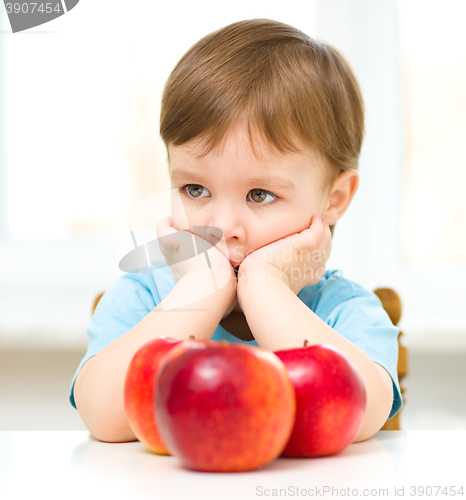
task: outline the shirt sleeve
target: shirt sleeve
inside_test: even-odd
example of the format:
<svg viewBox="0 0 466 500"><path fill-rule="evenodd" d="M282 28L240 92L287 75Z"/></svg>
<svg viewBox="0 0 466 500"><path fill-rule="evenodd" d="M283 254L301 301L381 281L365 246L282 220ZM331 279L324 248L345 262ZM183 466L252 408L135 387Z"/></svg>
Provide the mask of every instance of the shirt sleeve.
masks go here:
<svg viewBox="0 0 466 500"><path fill-rule="evenodd" d="M154 308L161 302L156 287L153 289L151 274L132 274L128 273L117 280L114 286L107 291L99 301L87 330L89 341L87 352L78 367L72 381L69 396L69 400L72 406L76 408L74 396L74 385L78 374L85 363L107 345L131 329L138 323Z"/></svg>
<svg viewBox="0 0 466 500"><path fill-rule="evenodd" d="M399 328L393 325L379 298L372 292L351 281L337 275L331 277L325 284L316 298L316 305L315 312L340 334L364 351L373 361L383 366L392 378L393 388L393 402L389 417L390 418L400 411L403 402L397 373Z"/></svg>

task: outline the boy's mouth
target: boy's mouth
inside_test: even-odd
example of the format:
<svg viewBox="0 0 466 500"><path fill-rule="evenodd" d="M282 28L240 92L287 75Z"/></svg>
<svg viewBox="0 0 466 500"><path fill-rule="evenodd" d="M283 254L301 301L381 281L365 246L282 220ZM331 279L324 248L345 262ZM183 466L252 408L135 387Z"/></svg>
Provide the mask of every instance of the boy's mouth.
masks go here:
<svg viewBox="0 0 466 500"><path fill-rule="evenodd" d="M233 266L236 276L238 275L239 265L235 265L237 266Z"/></svg>

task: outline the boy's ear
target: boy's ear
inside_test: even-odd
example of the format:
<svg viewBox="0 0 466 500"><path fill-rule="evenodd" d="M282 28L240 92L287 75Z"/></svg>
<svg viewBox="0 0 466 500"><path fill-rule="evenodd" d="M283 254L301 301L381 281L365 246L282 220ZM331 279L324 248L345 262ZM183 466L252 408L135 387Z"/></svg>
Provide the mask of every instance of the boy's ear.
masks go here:
<svg viewBox="0 0 466 500"><path fill-rule="evenodd" d="M322 216L328 224L330 226L336 223L346 211L355 195L359 185L359 174L357 170L352 168L343 172L339 175L330 189L327 200L327 207Z"/></svg>

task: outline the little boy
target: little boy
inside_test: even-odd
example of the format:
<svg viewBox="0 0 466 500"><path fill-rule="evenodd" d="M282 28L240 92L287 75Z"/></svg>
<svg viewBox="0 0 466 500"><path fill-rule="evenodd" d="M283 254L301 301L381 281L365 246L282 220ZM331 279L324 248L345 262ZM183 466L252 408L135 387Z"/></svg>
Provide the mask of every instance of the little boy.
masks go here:
<svg viewBox="0 0 466 500"><path fill-rule="evenodd" d="M135 352L145 343L162 335L177 339L223 340L261 346L272 351L315 344L330 344L341 350L354 364L365 384L367 397L366 416L355 442L368 439L401 409L402 402L397 373L398 334L376 295L332 270L325 270L335 224L346 211L358 188L358 161L364 133L364 108L359 86L348 64L336 50L287 25L262 18L234 23L201 39L180 60L167 81L162 98L160 132L167 149L172 190L178 189L189 225L222 229L227 252L215 248L210 253L210 270L189 264L178 266L173 274L168 266L163 273L127 273L102 297L89 326L89 348L73 379L69 398L93 436L102 441L121 442L135 439L124 414L123 389L127 367ZM211 280L211 272L228 277L225 285L181 311L163 309L161 302L167 297L194 296L200 285ZM157 228L158 237L184 229L175 214L161 221Z"/></svg>

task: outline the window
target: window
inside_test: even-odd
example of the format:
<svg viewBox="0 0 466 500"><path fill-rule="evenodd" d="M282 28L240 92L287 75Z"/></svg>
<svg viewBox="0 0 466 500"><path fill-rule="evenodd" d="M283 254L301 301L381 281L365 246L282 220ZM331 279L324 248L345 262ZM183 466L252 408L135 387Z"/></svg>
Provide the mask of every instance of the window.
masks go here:
<svg viewBox="0 0 466 500"><path fill-rule="evenodd" d="M161 95L165 81L178 60L189 47L204 35L234 21L254 17L268 17L290 23L309 33L314 30L315 1L298 2L293 10L277 2L236 2L234 9L218 9L218 4L210 0L194 4L186 3L181 14L177 5L157 2L134 2L130 8L116 7L110 11L108 1L90 9L81 4L69 14L28 32L2 37L4 55L2 77L6 116L3 143L6 149L3 175L8 186L3 211L4 226L12 240L33 241L83 237L100 237L107 232L114 210L169 188L166 152L158 131Z"/></svg>
<svg viewBox="0 0 466 500"><path fill-rule="evenodd" d="M330 267L344 269L344 275L370 289L386 286L394 288L402 299L403 311L399 325L410 345L425 349L456 349L466 347L466 297L463 284L466 279L464 205L462 193L465 157L462 148L465 126L464 91L453 98L456 107L448 104L456 89L464 89L464 38L461 34L461 22L465 17L464 2L449 0L440 4L431 1L401 0L397 2L347 2L343 0L317 1L317 37L334 44L348 59L360 81L366 106L366 135L360 159L360 187L350 207L336 227ZM440 74L433 78L421 80L422 70ZM430 148L426 166L422 162L426 144ZM445 220L445 226L433 222L438 215ZM436 113L435 118L424 115L426 109ZM441 170L440 178L433 174Z"/></svg>
<svg viewBox="0 0 466 500"><path fill-rule="evenodd" d="M411 265L437 264L446 262L466 264L466 202L464 196L464 187L466 183L466 150L464 146L466 135L466 40L464 33L464 21L466 17L466 3L456 0L447 0L441 3L416 0L404 0L399 2L399 9L403 62L404 105L406 136L404 178L402 231L403 255Z"/></svg>

